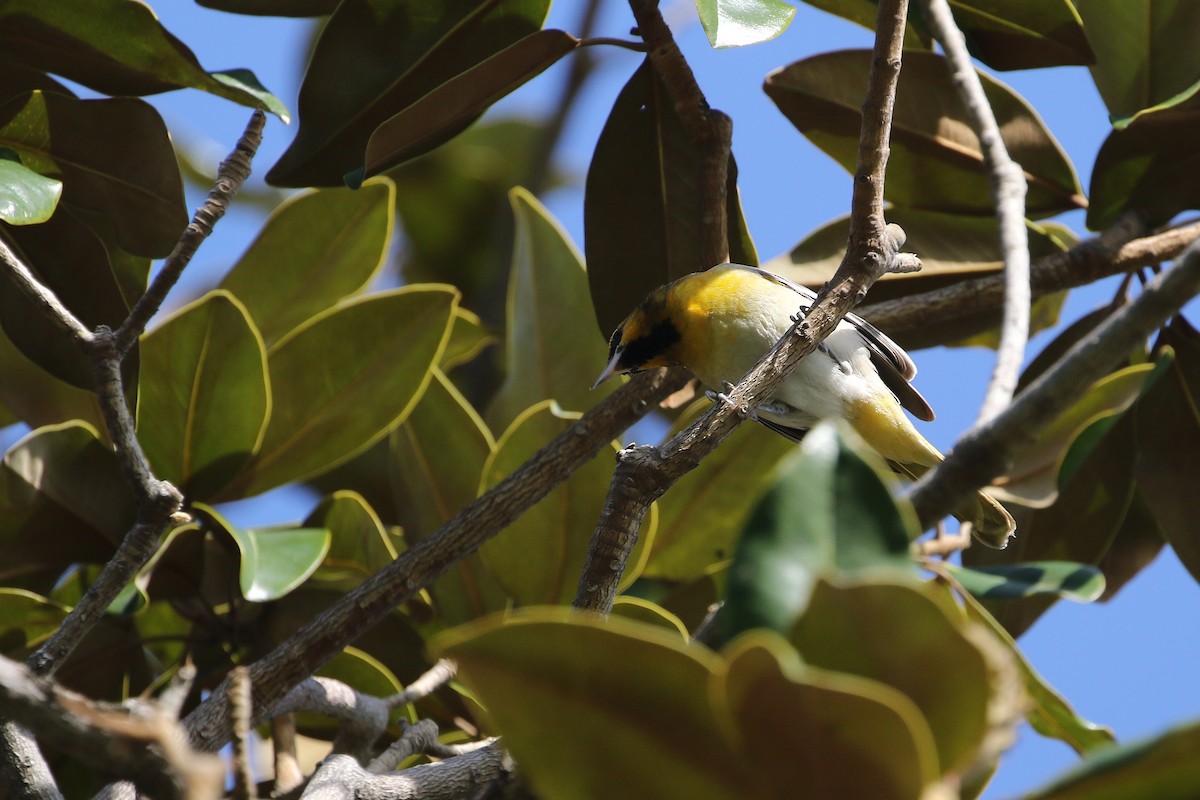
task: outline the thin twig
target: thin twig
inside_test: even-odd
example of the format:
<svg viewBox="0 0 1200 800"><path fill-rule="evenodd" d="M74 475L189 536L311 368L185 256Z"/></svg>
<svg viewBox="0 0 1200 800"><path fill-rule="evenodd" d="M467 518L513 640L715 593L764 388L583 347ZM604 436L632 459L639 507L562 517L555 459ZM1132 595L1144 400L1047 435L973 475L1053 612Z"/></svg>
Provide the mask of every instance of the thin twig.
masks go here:
<svg viewBox="0 0 1200 800"><path fill-rule="evenodd" d="M232 756L234 783L231 796L235 800L256 800L256 786L251 773L249 745L249 738L251 730L252 696L248 670L243 666L238 666L230 672L231 681L228 688L233 724L233 749Z"/></svg>
<svg viewBox="0 0 1200 800"><path fill-rule="evenodd" d="M411 683L404 691L386 698L384 702L388 707L393 709L403 705L417 702L430 694L452 679L457 674L457 663L449 659L440 659L426 672Z"/></svg>
<svg viewBox="0 0 1200 800"><path fill-rule="evenodd" d="M274 793L277 797L290 792L304 782L305 776L299 764L297 752L295 719L293 714L287 713L273 717L271 723L275 773Z"/></svg>
<svg viewBox="0 0 1200 800"><path fill-rule="evenodd" d="M213 227L223 216L235 194L249 176L251 163L261 141L266 118L265 113L256 109L233 151L220 165L215 183L206 200L195 213L191 222L147 290L137 302L115 334L115 343L119 354L123 357L135 343L159 308L202 242L211 234Z"/></svg>
<svg viewBox="0 0 1200 800"><path fill-rule="evenodd" d="M1200 243L1191 244L1176 266L1153 279L1139 296L1107 319L1094 332L1071 348L1061 359L1014 399L1012 404L984 426L971 429L956 445L945 460L912 486L908 493L923 526L928 526L958 507L965 498L1003 473L1015 453L1035 439L1039 432L1151 333L1200 291Z"/></svg>
<svg viewBox="0 0 1200 800"><path fill-rule="evenodd" d="M618 464L589 549L573 606L607 615L610 609L641 523L652 502L716 448L753 409L774 394L788 374L830 334L876 279L893 267L904 234L897 226L887 226L883 218L883 181L889 150L887 145L900 66L907 0L883 0L879 6L875 49L863 112L863 127L854 186L850 241L841 266L814 306L734 388L727 403L720 403L661 447L627 447L618 454Z"/></svg>
<svg viewBox="0 0 1200 800"><path fill-rule="evenodd" d="M643 42L622 39L610 37L592 37L581 39L579 47L600 46L613 46L637 52L644 53L648 51L648 46Z"/></svg>
<svg viewBox="0 0 1200 800"><path fill-rule="evenodd" d="M1028 240L1025 222L1025 200L1027 188L1023 169L1010 158L993 112L967 49L965 39L955 22L947 0L922 0L935 37L941 42L953 73L953 80L979 138L995 205L1004 264L1005 296L1003 319L994 369L975 424L980 426L993 418L1011 402L1019 378L1029 334L1031 298Z"/></svg>

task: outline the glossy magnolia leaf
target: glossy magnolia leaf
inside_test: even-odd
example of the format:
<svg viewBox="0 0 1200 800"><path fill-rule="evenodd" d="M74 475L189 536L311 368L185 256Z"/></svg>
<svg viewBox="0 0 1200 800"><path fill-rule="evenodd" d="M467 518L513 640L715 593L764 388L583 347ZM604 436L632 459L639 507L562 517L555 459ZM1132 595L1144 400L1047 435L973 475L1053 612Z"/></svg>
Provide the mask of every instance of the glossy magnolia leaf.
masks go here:
<svg viewBox="0 0 1200 800"><path fill-rule="evenodd" d="M1136 446L1138 455L1135 466L1138 489L1178 557L1193 577L1200 581L1200 536L1197 531L1194 499L1195 487L1188 479L1200 447L1200 414L1195 399L1200 396L1200 334L1182 317L1176 317L1162 332L1156 349L1171 347L1175 357L1166 375L1148 391L1136 406Z"/></svg>
<svg viewBox="0 0 1200 800"><path fill-rule="evenodd" d="M277 207L245 254L238 261L220 285L243 302L269 346L303 322L365 287L387 258L394 219L394 184L384 177L367 183L360 190L322 189L294 196Z"/></svg>
<svg viewBox="0 0 1200 800"><path fill-rule="evenodd" d="M255 452L266 429L271 403L264 344L244 306L225 290L215 290L178 311L142 339L137 434L156 476L173 483L192 499L207 498L230 481Z"/></svg>
<svg viewBox="0 0 1200 800"><path fill-rule="evenodd" d="M1017 564L964 568L949 564L943 565L969 592L982 599L1015 599L1040 594L1050 594L1079 602L1090 602L1100 597L1105 587L1104 574L1094 566L1068 562L1029 562Z"/></svg>
<svg viewBox="0 0 1200 800"><path fill-rule="evenodd" d="M794 443L757 425L742 425L737 428L718 449L682 478L658 502L660 513L659 524L644 574L649 577L680 581L693 579L711 565L732 558L737 537L755 506L776 477L775 467L779 460L796 449ZM695 419L696 414L687 414L680 417L672 429L673 434ZM708 404L698 405L698 410L705 410Z"/></svg>
<svg viewBox="0 0 1200 800"><path fill-rule="evenodd" d="M676 633L614 617L608 620L563 609L536 608L495 615L440 635L430 645L435 654L457 660L461 678L479 698L537 795L552 800L597 800L616 796L634 799L685 797L703 800L746 798L745 776L733 752L725 745L708 699L708 683L720 662L707 648L686 645Z"/></svg>
<svg viewBox="0 0 1200 800"><path fill-rule="evenodd" d="M334 11L340 0L195 0L199 5L228 12L250 15L296 17L320 16L330 14Z"/></svg>
<svg viewBox="0 0 1200 800"><path fill-rule="evenodd" d="M472 360L487 347L496 341L496 337L489 332L478 315L460 306L455 309L451 331L438 367L445 372Z"/></svg>
<svg viewBox="0 0 1200 800"><path fill-rule="evenodd" d="M780 34L789 26L797 9L781 0L695 0L702 25L712 47L720 49L754 44L772 39Z"/></svg>
<svg viewBox="0 0 1200 800"><path fill-rule="evenodd" d="M345 0L329 18L316 43L300 92L299 105L300 127L297 137L266 177L271 184L290 186L341 186L344 174L361 166L368 140L377 127L439 86L541 28L550 0L497 0L483 4L472 0Z"/></svg>
<svg viewBox="0 0 1200 800"><path fill-rule="evenodd" d="M1028 509L1010 505L1020 533L1004 551L971 548L963 554L963 565L974 569L1035 562L1062 561L1090 565L1098 564L1112 545L1131 501L1134 489L1133 476L1135 459L1129 457L1136 449L1133 415L1125 414L1102 437L1092 451L1062 488L1054 505L1040 509ZM1013 636L1018 636L1057 600L1057 596L1041 594L1017 600L985 601L985 605Z"/></svg>
<svg viewBox="0 0 1200 800"><path fill-rule="evenodd" d="M991 699L1004 691L990 685L997 679L982 648L963 633L960 624L939 604L928 587L914 581L874 581L867 583L833 584L819 580L808 606L789 636L807 665L879 681L904 693L920 710L931 730L942 772L963 772L972 765L989 731L988 716ZM929 681L929 675L938 675L938 681Z"/></svg>
<svg viewBox="0 0 1200 800"><path fill-rule="evenodd" d="M851 21L875 31L878 13L878 5L876 0L803 0L809 5ZM931 40L927 33L920 32L914 23L914 19L910 19L905 27L904 36L904 47L906 51L921 49L926 50L930 49ZM917 8L910 5L910 9Z"/></svg>
<svg viewBox="0 0 1200 800"><path fill-rule="evenodd" d="M1200 764L1194 756L1200 744L1200 723L1192 723L1171 730L1154 738L1097 752L1048 786L1024 796L1023 800L1122 800L1126 798L1155 798L1159 800L1186 800L1200 795Z"/></svg>
<svg viewBox="0 0 1200 800"><path fill-rule="evenodd" d="M44 175L61 179L64 185L62 204L87 220L103 221L121 248L139 256L162 257L169 253L187 223L181 180L166 128L155 109L139 99L80 100L64 95L34 91L9 98L0 107L0 144L20 155L22 164ZM136 151L138 158L126 157Z"/></svg>
<svg viewBox="0 0 1200 800"><path fill-rule="evenodd" d="M104 424L95 393L74 386L56 378L30 360L16 348L6 335L0 332L0 373L6 377L0 384L0 401L10 413L33 428L37 428L74 419L82 420L98 430L103 428Z"/></svg>
<svg viewBox="0 0 1200 800"><path fill-rule="evenodd" d="M553 400L569 411L585 411L617 388L616 381L594 391L590 388L607 363L605 344L581 323L590 313L587 280L582 259L564 230L536 198L519 187L509 194L516 221L516 236L508 294L504 382L496 392L486 414L489 423L495 431L505 428L525 409L543 400Z"/></svg>
<svg viewBox="0 0 1200 800"><path fill-rule="evenodd" d="M1141 112L1110 134L1101 147L1094 166L1090 188L1091 202L1088 212L1087 225L1094 230L1106 229L1125 209L1133 209L1145 214L1150 225L1156 226L1166 222L1182 210L1200 208L1200 156L1191 145L1190 135L1200 123L1200 83L1196 83L1187 93L1159 106Z"/></svg>
<svg viewBox="0 0 1200 800"><path fill-rule="evenodd" d="M678 617L660 606L654 603L644 599L627 595L621 595L614 599L611 615L651 625L655 625L678 633L686 643L689 638L689 633L686 627Z"/></svg>
<svg viewBox="0 0 1200 800"><path fill-rule="evenodd" d="M0 587L0 652L10 658L16 658L34 650L60 626L70 609L43 596L16 588Z"/></svg>
<svg viewBox="0 0 1200 800"><path fill-rule="evenodd" d="M944 58L930 53L914 52L906 54L897 92L886 191L887 199L899 206L966 214L992 215L993 207L982 152ZM871 54L869 50L851 50L819 54L769 74L763 87L778 107L807 138L852 172L856 165L861 112ZM984 90L996 116L1008 152L1024 169L1029 186L1026 201L1027 214L1035 218L1087 206L1070 161L1031 107L1008 87L981 73Z"/></svg>
<svg viewBox="0 0 1200 800"><path fill-rule="evenodd" d="M972 216L896 207L887 210L887 222L901 225L907 236L905 250L919 254L923 269L915 273L886 275L873 285L864 304L855 311L869 318L872 304L942 288L961 281L999 272L1002 268L998 226L994 216ZM817 229L788 253L772 258L763 268L817 289L833 276L845 252L849 226L848 214ZM999 330L1001 310L949 321L924 325L915 330L887 331L888 335L907 350L933 346L976 345L985 343L967 338ZM1035 258L1063 253L1072 242L1061 239L1056 232L1034 222L1027 222L1026 228L1031 256ZM1033 332L1055 324L1063 295L1058 293L1037 299L1030 319Z"/></svg>
<svg viewBox="0 0 1200 800"><path fill-rule="evenodd" d="M62 194L62 182L42 175L23 165L18 154L6 148L0 148L0 220L12 225L27 225L45 222L52 216Z"/></svg>
<svg viewBox="0 0 1200 800"><path fill-rule="evenodd" d="M368 448L404 419L423 392L447 336L457 297L451 286L418 285L353 299L322 313L294 329L267 352L273 405L271 416L258 453L229 488L222 492L222 499L250 496L282 484L324 472Z"/></svg>
<svg viewBox="0 0 1200 800"><path fill-rule="evenodd" d="M647 60L632 76L615 101L592 157L585 188L584 224L589 284L597 321L605 341L617 325L647 293L670 280L714 266L704 262L701 250L703 204L698 184L702 160L687 135L667 90ZM726 190L730 260L753 265L758 262L743 219L736 189L736 165L731 155Z"/></svg>
<svg viewBox="0 0 1200 800"><path fill-rule="evenodd" d="M230 71L240 73L235 81L224 77L230 73L206 73L191 50L162 26L149 6L129 0L57 0L51 4L33 0L12 0L0 7L0 46L8 60L62 76L109 95L145 95L187 87L196 88L247 106L264 108L287 122L288 110L246 70Z"/></svg>
<svg viewBox="0 0 1200 800"><path fill-rule="evenodd" d="M324 583L332 583L347 591L394 560L399 553L397 543L385 528L377 513L356 491L343 490L324 497L303 522L303 527L327 529L331 535L331 546L314 577Z"/></svg>
<svg viewBox="0 0 1200 800"><path fill-rule="evenodd" d="M479 551L490 572L518 605L541 605L571 602L575 596L592 532L604 503L612 473L612 450L604 449L505 529L504 535L489 539ZM544 401L522 412L502 436L484 468L480 495L511 474L537 451L572 424L581 415L560 410L552 401ZM653 509L643 524L620 585L626 588L640 573L656 530L657 512Z"/></svg>
<svg viewBox="0 0 1200 800"><path fill-rule="evenodd" d="M492 434L476 411L439 369L434 367L432 380L419 402L402 425L389 438L388 470L397 522L403 527L410 542L414 544L435 531L469 503L475 500L485 465L495 446ZM507 596L487 570L477 553L459 561L429 587L441 617L448 624L458 624L506 607Z"/></svg>
<svg viewBox="0 0 1200 800"><path fill-rule="evenodd" d="M1123 0L1074 0L1097 59L1090 69L1097 88L1112 117L1124 117L1167 101L1200 80L1200 55L1192 45L1195 31L1200 30L1200 6L1188 0L1150 0L1134 3Z"/></svg>
<svg viewBox="0 0 1200 800"><path fill-rule="evenodd" d="M958 587L967 617L985 626L1011 653L1024 683L1025 693L1031 704L1026 713L1027 721L1040 735L1063 741L1081 755L1109 746L1116 741L1112 730L1088 721L1079 716L1066 700L1031 666L1011 636L972 594Z"/></svg>
<svg viewBox="0 0 1200 800"><path fill-rule="evenodd" d="M35 430L15 444L4 456L3 464L45 498L68 511L113 543L119 543L136 518L136 503L114 453L99 440L96 430L85 423L72 421Z"/></svg>
<svg viewBox="0 0 1200 800"><path fill-rule="evenodd" d="M952 0L951 5L955 21L964 34L971 54L985 64L997 70L1033 69L1057 66L1092 64L1095 58L1079 16L1070 0ZM923 14L916 16L916 24L923 29L927 27Z"/></svg>
<svg viewBox="0 0 1200 800"><path fill-rule="evenodd" d="M549 29L534 32L444 83L384 122L371 134L367 144L364 162L365 176L375 175L432 149L458 133L492 105L544 71L579 46L579 40L560 30Z"/></svg>
<svg viewBox="0 0 1200 800"><path fill-rule="evenodd" d="M266 602L283 597L302 584L320 565L331 545L331 532L325 528L244 529L232 525L214 509L202 503L194 503L195 507L213 528L228 535L236 546L240 554L239 584L243 597L249 602Z"/></svg>
<svg viewBox="0 0 1200 800"><path fill-rule="evenodd" d="M1084 395L1044 428L1033 443L1020 449L1006 475L993 486L995 496L1000 500L1037 508L1044 508L1054 502L1069 476L1079 465L1083 451L1077 452L1068 470L1066 460L1075 445L1086 433L1090 438L1088 443L1094 443L1135 401L1155 371L1155 364L1139 364L1116 371L1092 385Z"/></svg>
<svg viewBox="0 0 1200 800"><path fill-rule="evenodd" d="M101 324L117 327L145 288L150 261L120 252L113 244L105 242L66 207L60 207L52 218L43 224L6 228L5 238L44 286L52 290L68 309L89 329ZM95 384L91 363L75 342L47 317L42 309L18 288L5 270L0 276L0 321L8 338L25 356L51 375L78 388L95 391ZM138 357L136 351L121 365L126 387L136 387Z"/></svg>
<svg viewBox="0 0 1200 800"><path fill-rule="evenodd" d="M910 571L909 542L918 532L913 511L899 509L880 471L882 466L846 426L824 421L808 432L797 453L778 463L776 480L750 517L739 542L730 569L725 616L729 635L761 626L786 633L807 604L814 583L820 575L880 569Z"/></svg>
<svg viewBox="0 0 1200 800"><path fill-rule="evenodd" d="M938 778L938 759L931 732L919 709L902 693L885 684L855 676L808 667L785 640L768 631L756 631L739 638L722 654L726 663L711 685L722 718L730 718L731 733L754 790L749 797L793 797L797 786L804 786L809 796L825 798L921 798L926 787Z"/></svg>

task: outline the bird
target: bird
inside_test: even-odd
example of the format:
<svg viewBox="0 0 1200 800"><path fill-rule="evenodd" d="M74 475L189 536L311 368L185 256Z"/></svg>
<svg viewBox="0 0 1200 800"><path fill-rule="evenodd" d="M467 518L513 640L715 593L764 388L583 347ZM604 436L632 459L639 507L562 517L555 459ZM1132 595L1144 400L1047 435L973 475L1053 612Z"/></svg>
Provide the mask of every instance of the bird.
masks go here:
<svg viewBox="0 0 1200 800"><path fill-rule="evenodd" d="M702 272L688 274L654 290L641 301L610 336L608 363L592 388L615 376L663 366L683 365L719 398L750 371L817 299L814 291L758 267L727 263ZM897 472L915 481L945 457L917 431L904 409L923 422L935 419L932 407L911 383L918 370L907 353L874 326L854 314L848 314L814 352L802 359L773 396L752 410L753 418L772 430L797 442L821 418L842 418ZM978 541L1002 549L1016 528L1012 515L995 499L981 490L954 514L970 524Z"/></svg>

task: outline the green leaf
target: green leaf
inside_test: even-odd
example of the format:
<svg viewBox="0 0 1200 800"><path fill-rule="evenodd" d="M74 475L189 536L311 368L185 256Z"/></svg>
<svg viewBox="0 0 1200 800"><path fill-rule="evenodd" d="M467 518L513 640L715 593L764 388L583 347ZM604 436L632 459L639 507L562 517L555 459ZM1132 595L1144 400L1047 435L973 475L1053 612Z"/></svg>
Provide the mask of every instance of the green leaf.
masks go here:
<svg viewBox="0 0 1200 800"><path fill-rule="evenodd" d="M365 176L375 175L431 150L457 134L492 105L544 71L579 46L579 40L560 30L549 29L534 32L447 81L379 125L368 139L364 161Z"/></svg>
<svg viewBox="0 0 1200 800"><path fill-rule="evenodd" d="M309 318L332 307L342 299L363 289L380 269L388 255L394 217L394 184L385 177L370 181L359 190L327 189L307 192L288 199L274 210L253 243L219 285L243 302L269 346Z"/></svg>
<svg viewBox="0 0 1200 800"><path fill-rule="evenodd" d="M222 499L250 496L282 484L323 473L366 449L404 419L424 390L447 336L457 297L451 286L419 285L353 299L320 314L291 331L267 352L273 411L258 452L236 480L221 493Z"/></svg>
<svg viewBox="0 0 1200 800"><path fill-rule="evenodd" d="M648 60L636 70L618 96L601 133L588 173L585 189L584 223L589 285L595 313L604 340L646 294L669 281L714 266L703 261L701 250L703 201L696 181L701 169L701 157L687 135L667 90ZM747 234L736 187L737 169L731 154L726 190L730 257L734 262L757 265L757 256Z"/></svg>
<svg viewBox="0 0 1200 800"><path fill-rule="evenodd" d="M325 528L244 529L231 525L214 509L202 503L193 503L194 507L215 530L222 531L232 539L240 554L239 583L242 595L247 601L260 603L278 599L288 594L302 584L318 568L331 546L331 532Z"/></svg>
<svg viewBox="0 0 1200 800"><path fill-rule="evenodd" d="M961 626L933 596L928 587L911 579L903 582L883 581L841 584L818 581L808 607L789 636L807 665L872 679L903 692L920 710L930 728L937 750L939 763L943 772L963 772L971 766L989 731L988 715L994 678L984 651L961 631ZM939 675L938 680L930 681L930 675Z"/></svg>
<svg viewBox="0 0 1200 800"><path fill-rule="evenodd" d="M815 580L823 574L853 574L877 569L910 572L909 542L917 533L913 512L899 510L876 463L879 457L871 455L846 426L825 421L808 432L797 453L779 463L776 482L755 509L743 533L731 565L725 617L729 635L762 626L785 634L806 605Z"/></svg>
<svg viewBox="0 0 1200 800"><path fill-rule="evenodd" d="M485 3L469 0L345 0L329 18L316 43L299 95L300 128L295 140L266 176L270 184L292 186L341 186L343 175L361 166L368 140L378 126L440 85L480 63L542 27L550 0L495 0Z"/></svg>
<svg viewBox="0 0 1200 800"><path fill-rule="evenodd" d="M864 304L856 311L869 316L872 304L942 288L962 281L1000 272L1002 265L999 231L995 216L970 216L894 206L887 211L888 222L900 225L907 235L906 249L920 255L923 268L917 273L889 274L873 285ZM849 230L849 215L826 224L810 234L788 253L772 258L763 267L803 285L818 288L831 278L843 258ZM923 325L919 329L889 333L890 337L909 350L941 345L954 346L978 345L980 341L963 341L1000 328L1001 310L946 322ZM1027 221L1026 228L1031 256L1035 258L1064 252L1070 245L1047 227ZM1063 295L1053 294L1036 300L1031 321L1033 332L1055 324Z"/></svg>
<svg viewBox="0 0 1200 800"><path fill-rule="evenodd" d="M585 411L617 388L615 383L592 392L590 388L607 362L605 343L579 322L589 315L588 287L583 261L563 228L529 192L518 188L509 193L516 222L516 238L507 298L505 380L494 396L487 413L488 423L497 431L509 425L525 409L543 400L553 400L569 411Z"/></svg>
<svg viewBox="0 0 1200 800"><path fill-rule="evenodd" d="M874 31L878 14L877 0L804 0L808 5L836 15ZM904 31L904 47L906 51L919 49L926 50L930 49L931 41L929 34L918 29L911 18Z"/></svg>
<svg viewBox="0 0 1200 800"><path fill-rule="evenodd" d="M480 476L495 446L492 434L476 411L439 369L434 368L431 382L420 400L403 424L392 433L389 442L388 471L397 521L405 530L410 542L414 544L435 531L477 496ZM460 561L428 588L442 617L448 624L457 624L505 607L507 598L476 553Z"/></svg>
<svg viewBox="0 0 1200 800"><path fill-rule="evenodd" d="M1089 757L1082 763L1044 788L1024 796L1024 800L1123 800L1127 798L1154 798L1158 800L1186 800L1200 795L1200 764L1195 757L1200 741L1200 723L1190 723L1144 741L1118 747L1108 748Z"/></svg>
<svg viewBox="0 0 1200 800"><path fill-rule="evenodd" d="M16 152L25 166L41 174L61 179L65 187L61 204L88 220L102 221L122 249L144 257L161 257L169 254L187 223L181 180L168 133L156 109L139 99L80 100L64 95L34 91L9 98L0 105L0 146ZM137 158L128 158L127 153L137 153Z"/></svg>
<svg viewBox="0 0 1200 800"><path fill-rule="evenodd" d="M315 578L325 583L333 584L347 591L394 560L400 551L373 508L355 491L343 490L324 497L303 522L303 527L327 529L331 535L331 545Z"/></svg>
<svg viewBox="0 0 1200 800"><path fill-rule="evenodd" d="M290 17L303 17L327 15L334 11L340 0L195 0L199 5L227 12L251 15Z"/></svg>
<svg viewBox="0 0 1200 800"><path fill-rule="evenodd" d="M943 565L966 589L978 598L1003 600L1021 598L1039 594L1050 594L1079 602L1090 602L1100 597L1105 587L1104 575L1098 568L1089 565L1067 562L1026 562L988 567L964 568L949 564Z"/></svg>
<svg viewBox="0 0 1200 800"><path fill-rule="evenodd" d="M1032 704L1026 713L1027 721L1040 735L1063 741L1081 755L1109 746L1116 741L1112 730L1088 721L1079 716L1070 705L1029 663L1011 636L974 596L960 587L958 589L967 617L985 626L1013 655L1024 683L1026 695Z"/></svg>
<svg viewBox="0 0 1200 800"><path fill-rule="evenodd" d="M1185 93L1159 106L1140 112L1122 126L1112 131L1102 145L1094 166L1090 188L1091 204L1088 211L1087 224L1093 231L1107 228L1125 209L1134 209L1144 214L1152 227L1164 224L1182 210L1200 208L1200 155L1195 150L1191 136L1200 122L1200 81Z"/></svg>
<svg viewBox="0 0 1200 800"><path fill-rule="evenodd" d="M651 625L655 625L678 633L685 642L690 638L687 628L677 616L658 605L645 599L628 595L621 595L614 599L611 615Z"/></svg>
<svg viewBox="0 0 1200 800"><path fill-rule="evenodd" d="M261 443L270 413L271 399L264 344L244 306L225 290L215 290L179 310L142 339L137 430L139 440L158 478L172 482L193 499L206 499L236 476Z"/></svg>
<svg viewBox="0 0 1200 800"><path fill-rule="evenodd" d="M489 332L478 315L460 306L455 309L455 313L450 335L438 366L444 373L471 361L484 349L496 341L496 337Z"/></svg>
<svg viewBox="0 0 1200 800"><path fill-rule="evenodd" d="M136 503L113 451L99 440L96 430L85 423L74 421L35 430L23 438L4 455L3 464L40 494L90 526L114 544L120 542L136 518Z"/></svg>
<svg viewBox="0 0 1200 800"><path fill-rule="evenodd" d="M64 203L50 220L38 225L5 228L5 238L40 282L55 293L67 308L89 329L104 323L115 329L123 321L132 305L145 289L150 260L130 256L104 240L79 219ZM91 363L74 340L48 319L42 309L17 287L6 269L0 275L0 321L8 338L25 356L51 375L78 388L94 391L95 387ZM135 350L121 365L126 387L132 391L137 382L138 355Z"/></svg>
<svg viewBox="0 0 1200 800"><path fill-rule="evenodd" d="M74 419L82 420L99 430L105 425L95 394L67 383L56 378L23 355L4 334L0 331L0 374L6 377L0 383L0 402L14 415L33 429Z"/></svg>
<svg viewBox="0 0 1200 800"><path fill-rule="evenodd" d="M717 721L708 701L708 683L720 662L704 647L686 645L675 632L616 618L606 620L565 609L536 608L492 616L438 636L430 644L435 654L457 660L462 680L478 695L538 796L552 799L597 800L616 796L633 800L682 796L699 800L746 797L743 773L734 754L716 734Z"/></svg>
<svg viewBox="0 0 1200 800"><path fill-rule="evenodd" d="M1022 371L1017 386L1018 393L1024 390L1066 354L1068 350L1094 330L1122 306L1117 303L1109 303L1083 315L1065 328L1033 358Z"/></svg>
<svg viewBox="0 0 1200 800"><path fill-rule="evenodd" d="M604 449L506 528L504 535L488 540L479 551L487 568L518 605L569 603L574 599L591 536L606 497L612 474L612 450ZM484 467L480 495L500 482L581 415L560 410L553 401L544 401L522 412L501 437ZM653 509L643 524L620 585L626 588L640 573L656 528L657 512Z"/></svg>
<svg viewBox="0 0 1200 800"><path fill-rule="evenodd" d="M1189 479L1196 467L1196 456L1200 449L1200 334L1180 315L1162 330L1156 350L1171 348L1175 356L1164 379L1153 385L1136 406L1136 453L1135 472L1138 488L1177 556L1193 577L1200 582L1200 535L1197 530L1194 499L1196 486Z"/></svg>
<svg viewBox="0 0 1200 800"><path fill-rule="evenodd" d="M937 754L929 727L912 701L895 689L875 681L806 666L784 639L769 631L755 631L740 637L724 653L725 667L710 684L722 718L731 717L731 734L751 784L760 787L751 797L792 797L798 786L811 787L813 796L833 798L909 798L917 800L938 776Z"/></svg>
<svg viewBox="0 0 1200 800"><path fill-rule="evenodd" d="M682 478L659 501L659 524L644 573L648 577L676 580L693 579L711 565L731 558L739 535L753 509L776 476L775 465L796 447L793 443L757 425L742 425L737 428L718 449ZM671 429L676 432L695 419L696 414L684 414Z"/></svg>
<svg viewBox="0 0 1200 800"><path fill-rule="evenodd" d="M750 45L769 40L779 35L789 26L796 11L794 7L780 0L696 0L696 7L706 34L712 47L717 49Z"/></svg>
<svg viewBox="0 0 1200 800"><path fill-rule="evenodd" d="M997 70L1033 69L1057 66L1092 64L1095 58L1079 16L1069 0L953 0L951 4L955 21L964 34L971 54L984 63ZM928 28L921 13L915 22L920 28Z"/></svg>
<svg viewBox="0 0 1200 800"><path fill-rule="evenodd" d="M266 93L247 70L233 70L241 77L232 82L226 73L206 73L191 50L161 25L149 6L129 0L57 0L51 4L33 0L11 0L0 7L0 46L7 59L33 68L52 72L108 95L145 95L187 87L196 88L247 106L264 108L288 122L288 112L278 99Z"/></svg>
<svg viewBox="0 0 1200 800"><path fill-rule="evenodd" d="M16 658L34 650L60 626L70 609L35 593L16 588L0 587L0 653L10 658Z"/></svg>
<svg viewBox="0 0 1200 800"><path fill-rule="evenodd" d="M993 207L982 151L943 57L929 53L907 52L898 86L885 198L899 206L963 214L992 215ZM763 88L788 119L816 145L852 173L856 166L862 104L871 54L869 50L849 50L816 55L769 74ZM1029 185L1026 205L1027 215L1036 218L1087 206L1069 159L1030 106L1010 88L981 73L984 91L995 113L1008 152L1023 168Z"/></svg>
<svg viewBox="0 0 1200 800"><path fill-rule="evenodd" d="M1155 517L1142 491L1136 488L1130 505L1110 548L1100 560L1098 566L1105 579L1104 591L1099 598L1100 602L1109 602L1123 586L1156 559L1167 543L1163 527Z"/></svg>
<svg viewBox="0 0 1200 800"><path fill-rule="evenodd" d="M1189 0L1148 0L1134 4L1123 0L1073 0L1097 59L1091 67L1093 80L1111 115L1117 117L1130 115L1163 102L1183 91L1200 79L1200 56L1192 45L1195 30L1200 30L1200 7Z"/></svg>
<svg viewBox="0 0 1200 800"><path fill-rule="evenodd" d="M42 175L24 166L21 162L19 154L7 148L0 148L0 220L13 225L27 225L45 222L52 216L58 204L62 191L62 182Z"/></svg>

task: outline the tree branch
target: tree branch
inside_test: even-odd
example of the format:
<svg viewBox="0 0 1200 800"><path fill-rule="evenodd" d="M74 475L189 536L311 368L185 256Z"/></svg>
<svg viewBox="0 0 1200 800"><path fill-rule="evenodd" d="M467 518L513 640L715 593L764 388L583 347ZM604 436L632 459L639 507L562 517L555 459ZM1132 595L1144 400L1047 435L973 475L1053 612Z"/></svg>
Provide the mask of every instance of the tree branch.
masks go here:
<svg viewBox="0 0 1200 800"><path fill-rule="evenodd" d="M1176 266L1153 279L1141 294L1068 351L1064 357L1013 400L1012 404L987 424L972 429L960 439L945 461L912 486L908 493L923 526L928 527L951 511L978 488L986 485L1003 472L1015 453L1035 438L1038 433L1124 357L1136 345L1164 323L1200 291L1200 243L1192 243Z"/></svg>
<svg viewBox="0 0 1200 800"><path fill-rule="evenodd" d="M661 447L627 447L618 454L618 464L589 549L574 603L575 607L608 614L641 522L653 501L662 495L674 482L697 466L757 406L772 396L797 363L822 341L865 294L870 285L893 266L904 236L897 226L886 226L883 217L883 180L886 167L892 111L900 66L907 0L881 0L879 7L875 48L863 111L863 126L852 200L851 230L847 251L840 268L814 305L805 315L731 392L727 403L720 403ZM903 258L901 269L912 263Z"/></svg>
<svg viewBox="0 0 1200 800"><path fill-rule="evenodd" d="M397 774L375 774L368 771L348 756L332 756L324 761L303 794L305 800L355 800L360 797L381 800L455 800L469 796L482 785L502 777L512 770L512 763L498 746L486 746L443 762L419 765Z"/></svg>
<svg viewBox="0 0 1200 800"><path fill-rule="evenodd" d="M1028 340L1031 300L1029 254L1025 215L1026 182L1022 168L1009 157L998 125L968 51L965 39L955 22L947 0L922 0L935 37L942 45L951 68L953 81L965 106L981 145L997 216L1004 265L1005 293L1003 320L995 366L975 424L982 425L994 417L1011 402L1018 380Z"/></svg>

